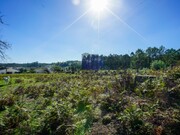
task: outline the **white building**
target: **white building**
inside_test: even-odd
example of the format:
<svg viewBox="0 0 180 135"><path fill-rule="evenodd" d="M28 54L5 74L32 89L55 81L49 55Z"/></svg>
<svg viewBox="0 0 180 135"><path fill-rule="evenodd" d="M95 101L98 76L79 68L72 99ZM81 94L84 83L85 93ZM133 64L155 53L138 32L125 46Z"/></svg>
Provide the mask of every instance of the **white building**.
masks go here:
<svg viewBox="0 0 180 135"><path fill-rule="evenodd" d="M13 74L21 72L20 71L16 69L14 69L11 67L8 68L0 70L0 74Z"/></svg>

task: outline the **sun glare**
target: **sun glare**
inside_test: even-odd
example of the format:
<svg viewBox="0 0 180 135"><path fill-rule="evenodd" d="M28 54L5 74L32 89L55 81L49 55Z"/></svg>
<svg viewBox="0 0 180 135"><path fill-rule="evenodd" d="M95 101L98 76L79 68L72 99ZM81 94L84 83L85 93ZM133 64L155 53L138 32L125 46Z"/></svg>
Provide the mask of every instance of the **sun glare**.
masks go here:
<svg viewBox="0 0 180 135"><path fill-rule="evenodd" d="M107 8L108 4L108 0L91 0L91 8L94 13L101 13Z"/></svg>

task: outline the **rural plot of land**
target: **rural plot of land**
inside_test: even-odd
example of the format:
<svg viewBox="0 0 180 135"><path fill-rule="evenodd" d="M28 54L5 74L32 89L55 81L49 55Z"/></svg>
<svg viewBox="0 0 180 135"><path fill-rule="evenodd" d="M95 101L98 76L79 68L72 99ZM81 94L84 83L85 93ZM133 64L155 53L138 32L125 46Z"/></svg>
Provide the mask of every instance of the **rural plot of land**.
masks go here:
<svg viewBox="0 0 180 135"><path fill-rule="evenodd" d="M156 78L137 79L134 70L124 71L100 71L96 72L92 71L81 71L75 74L67 74L63 73L59 74L24 74L10 75L11 81L6 85L2 80L0 83L0 132L4 134L77 134L75 135L86 134L94 135L97 134L154 134L158 135L163 133L168 134L178 134L179 121L180 117L179 106L179 98L180 94L179 89L179 67L173 70L164 72L149 72L150 75L157 76ZM1 75L2 79L5 75ZM166 77L163 76L166 72Z"/></svg>

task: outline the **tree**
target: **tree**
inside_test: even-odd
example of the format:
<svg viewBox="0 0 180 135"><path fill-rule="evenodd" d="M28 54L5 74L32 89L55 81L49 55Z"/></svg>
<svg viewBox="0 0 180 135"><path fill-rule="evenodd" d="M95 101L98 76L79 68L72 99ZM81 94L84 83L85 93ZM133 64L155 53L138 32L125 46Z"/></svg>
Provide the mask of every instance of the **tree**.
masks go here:
<svg viewBox="0 0 180 135"><path fill-rule="evenodd" d="M7 43L7 42L0 40L0 59L3 60L6 58L5 50L9 49L10 48L10 44Z"/></svg>
<svg viewBox="0 0 180 135"><path fill-rule="evenodd" d="M180 52L178 50L172 49L168 49L165 51L164 60L166 62L167 66L172 66L176 65L177 61L179 60Z"/></svg>
<svg viewBox="0 0 180 135"><path fill-rule="evenodd" d="M9 49L11 47L10 44L5 41L4 41L0 39L0 59L3 60L6 58L5 50ZM0 12L0 25L4 25L5 23L4 24L2 17L3 19L3 14L2 16Z"/></svg>
<svg viewBox="0 0 180 135"><path fill-rule="evenodd" d="M103 64L103 56L100 56L96 54L91 54L85 53L83 54L82 55L82 69L85 70L98 70L102 68ZM69 65L72 66L73 66L73 62L72 64Z"/></svg>
<svg viewBox="0 0 180 135"><path fill-rule="evenodd" d="M146 53L148 57L148 64L149 66L147 67L150 67L150 63L151 65L152 61L157 60L162 60L165 53L165 49L166 50L164 46L160 46L159 48L155 47L149 47L146 49Z"/></svg>
<svg viewBox="0 0 180 135"><path fill-rule="evenodd" d="M146 68L149 66L148 63L148 59L147 55L143 50L139 49L134 53L136 54L132 53L131 54L131 67L137 69L137 72L139 69Z"/></svg>
<svg viewBox="0 0 180 135"><path fill-rule="evenodd" d="M123 67L121 68L125 69L130 68L131 59L129 55L127 54L126 54L122 56L122 65Z"/></svg>
<svg viewBox="0 0 180 135"><path fill-rule="evenodd" d="M151 67L154 71L155 70L165 69L166 66L164 62L160 60L156 60L151 63Z"/></svg>
<svg viewBox="0 0 180 135"><path fill-rule="evenodd" d="M151 47L148 47L146 50L146 52L148 56L151 60L153 60L157 59L159 51L160 50L156 47L151 48L153 47Z"/></svg>
<svg viewBox="0 0 180 135"><path fill-rule="evenodd" d="M52 71L56 73L62 73L63 71L63 69L59 66L54 65L52 68Z"/></svg>

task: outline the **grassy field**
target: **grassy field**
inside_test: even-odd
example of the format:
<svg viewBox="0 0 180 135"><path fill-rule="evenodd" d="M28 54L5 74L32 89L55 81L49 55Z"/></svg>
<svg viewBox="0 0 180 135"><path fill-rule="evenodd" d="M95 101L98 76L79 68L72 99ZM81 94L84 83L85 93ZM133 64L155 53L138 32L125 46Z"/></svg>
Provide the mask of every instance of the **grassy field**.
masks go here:
<svg viewBox="0 0 180 135"><path fill-rule="evenodd" d="M8 75L0 75L0 134L35 135L47 135L45 134L60 135L117 135L152 135L179 135L180 119L180 68L178 67L171 70L154 72L155 71L140 71L140 75L146 75L140 79L137 78L137 73L131 70L125 71L80 71L79 73L71 74L67 74L63 73L59 74L21 74L9 75L11 79L7 85L3 80L3 77Z"/></svg>

